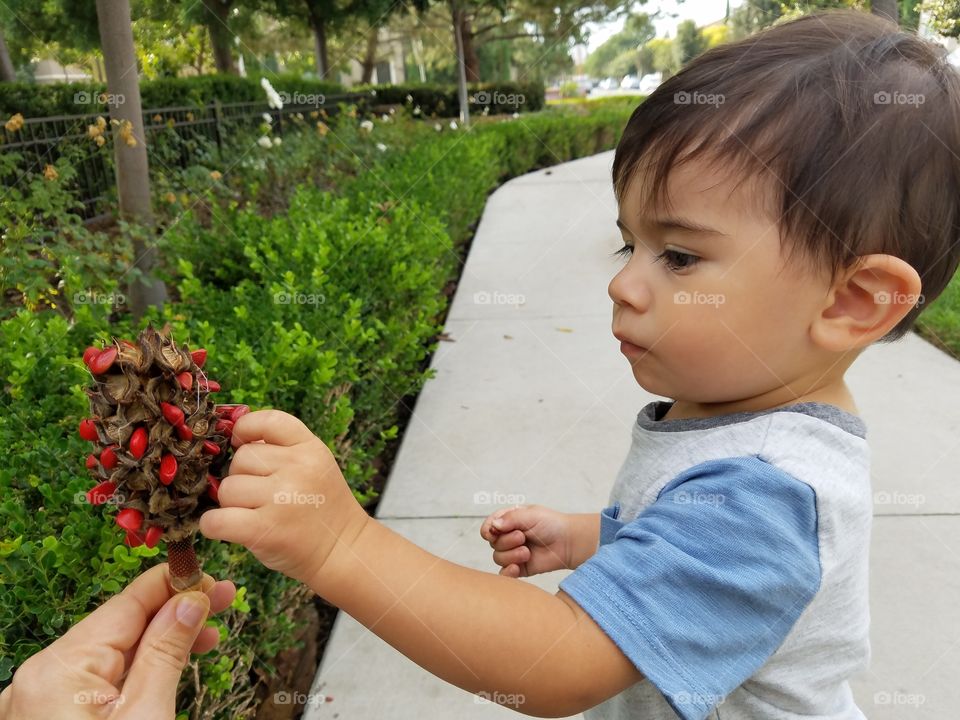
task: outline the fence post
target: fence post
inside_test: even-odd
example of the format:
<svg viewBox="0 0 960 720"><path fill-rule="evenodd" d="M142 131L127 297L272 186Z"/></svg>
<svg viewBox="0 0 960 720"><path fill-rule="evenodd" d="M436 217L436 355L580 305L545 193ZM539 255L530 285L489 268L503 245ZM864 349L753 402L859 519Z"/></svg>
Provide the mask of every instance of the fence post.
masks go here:
<svg viewBox="0 0 960 720"><path fill-rule="evenodd" d="M223 159L222 142L222 129L221 125L222 119L222 110L220 100L216 97L213 102L214 122L215 138L218 149L218 153L222 162Z"/></svg>

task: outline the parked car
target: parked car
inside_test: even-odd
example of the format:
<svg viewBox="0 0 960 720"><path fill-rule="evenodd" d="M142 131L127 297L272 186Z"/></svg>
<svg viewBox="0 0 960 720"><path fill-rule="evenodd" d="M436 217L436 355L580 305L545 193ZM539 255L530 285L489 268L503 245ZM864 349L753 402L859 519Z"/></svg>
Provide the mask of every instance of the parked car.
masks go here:
<svg viewBox="0 0 960 720"><path fill-rule="evenodd" d="M662 73L652 73L643 76L640 80L637 89L643 94L648 94L654 91L662 82Z"/></svg>
<svg viewBox="0 0 960 720"><path fill-rule="evenodd" d="M640 85L640 81L638 77L634 75L627 75L620 81L620 89L639 89Z"/></svg>
<svg viewBox="0 0 960 720"><path fill-rule="evenodd" d="M609 91L618 89L619 83L616 78L609 77L601 80L597 86L597 88L601 90L605 90Z"/></svg>

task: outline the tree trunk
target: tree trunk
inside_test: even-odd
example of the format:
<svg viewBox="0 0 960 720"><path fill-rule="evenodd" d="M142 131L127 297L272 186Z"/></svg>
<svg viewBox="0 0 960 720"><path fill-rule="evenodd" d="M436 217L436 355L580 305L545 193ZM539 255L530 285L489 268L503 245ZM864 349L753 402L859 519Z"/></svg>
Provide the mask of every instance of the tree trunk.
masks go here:
<svg viewBox="0 0 960 720"><path fill-rule="evenodd" d="M369 84L372 80L373 71L376 65L377 55L379 29L372 26L367 35L366 48L362 65L362 69L361 84Z"/></svg>
<svg viewBox="0 0 960 720"><path fill-rule="evenodd" d="M147 306L154 305L160 307L167 298L166 286L152 275L156 249L154 241L144 242L143 237L150 238L153 234L153 221L147 159L135 49L132 34L129 0L96 0L96 5L101 46L107 79L107 93L118 100L108 105L111 120L130 121L135 145L131 146L123 140L120 132L113 130L116 177L120 218L146 229L145 233L136 233L133 237L134 267L142 274L128 282L128 297L130 310L135 319L140 319Z"/></svg>
<svg viewBox="0 0 960 720"><path fill-rule="evenodd" d="M471 20L468 13L464 9L460 9L460 28L466 77L467 83L475 83L480 81L479 61L475 48L474 37Z"/></svg>
<svg viewBox="0 0 960 720"><path fill-rule="evenodd" d="M310 12L310 22L314 37L314 46L316 73L320 79L324 79L329 71L329 67L325 19L320 15L311 9Z"/></svg>
<svg viewBox="0 0 960 720"><path fill-rule="evenodd" d="M206 18L206 24L209 32L214 59L218 72L230 74L237 74L237 70L233 60L232 47L233 36L228 27L228 20L232 0L202 0L207 11Z"/></svg>
<svg viewBox="0 0 960 720"><path fill-rule="evenodd" d="M460 31L463 26L462 17L465 12L457 0L450 0L451 17L453 21L455 46L457 59L458 99L460 111L460 119L466 128L469 123L469 106L467 94L467 78L464 57L463 38Z"/></svg>
<svg viewBox="0 0 960 720"><path fill-rule="evenodd" d="M871 5L871 13L888 19L899 25L899 10L897 0L872 0Z"/></svg>
<svg viewBox="0 0 960 720"><path fill-rule="evenodd" d="M16 77L15 70L12 62L2 29L0 29L0 81L7 82L16 82Z"/></svg>

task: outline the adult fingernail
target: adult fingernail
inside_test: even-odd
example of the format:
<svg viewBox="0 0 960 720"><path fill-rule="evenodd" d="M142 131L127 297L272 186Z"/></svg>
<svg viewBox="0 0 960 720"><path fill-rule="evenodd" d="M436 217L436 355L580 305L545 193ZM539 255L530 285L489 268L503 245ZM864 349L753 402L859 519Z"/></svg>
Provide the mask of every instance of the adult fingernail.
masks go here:
<svg viewBox="0 0 960 720"><path fill-rule="evenodd" d="M207 611L207 605L197 598L188 596L182 598L177 605L176 610L176 617L179 622L189 627L193 627L197 625L205 615Z"/></svg>

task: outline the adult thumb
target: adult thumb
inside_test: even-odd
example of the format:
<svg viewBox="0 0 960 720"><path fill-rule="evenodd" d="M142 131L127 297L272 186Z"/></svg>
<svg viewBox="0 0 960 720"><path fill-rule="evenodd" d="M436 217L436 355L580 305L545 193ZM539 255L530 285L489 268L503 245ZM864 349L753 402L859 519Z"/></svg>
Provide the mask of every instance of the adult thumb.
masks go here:
<svg viewBox="0 0 960 720"><path fill-rule="evenodd" d="M135 657L123 686L124 708L132 713L131 717L144 718L173 718L176 708L176 690L182 672L189 658L191 647L202 629L210 607L209 597L202 592L195 591L178 594L165 603L153 618L142 637Z"/></svg>

